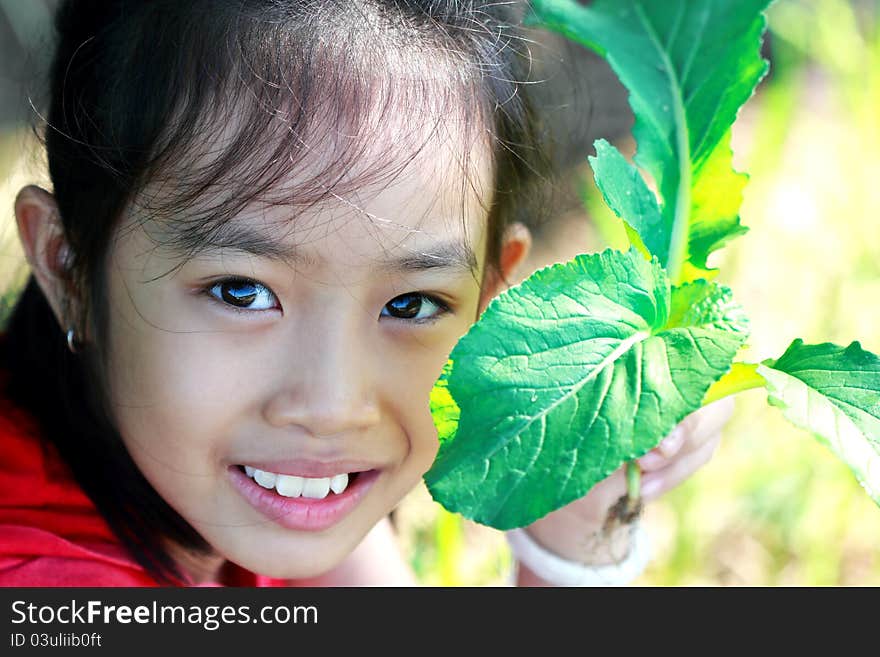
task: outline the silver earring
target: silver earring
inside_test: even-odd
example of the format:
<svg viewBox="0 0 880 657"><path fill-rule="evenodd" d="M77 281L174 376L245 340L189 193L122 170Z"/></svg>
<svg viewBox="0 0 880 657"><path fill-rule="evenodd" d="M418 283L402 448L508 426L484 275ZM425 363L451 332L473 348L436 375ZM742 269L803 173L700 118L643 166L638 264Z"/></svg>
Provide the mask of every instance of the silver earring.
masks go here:
<svg viewBox="0 0 880 657"><path fill-rule="evenodd" d="M75 331L73 327L70 327L67 332L66 336L67 340L67 344L70 351L75 354L78 352L78 348L76 344Z"/></svg>

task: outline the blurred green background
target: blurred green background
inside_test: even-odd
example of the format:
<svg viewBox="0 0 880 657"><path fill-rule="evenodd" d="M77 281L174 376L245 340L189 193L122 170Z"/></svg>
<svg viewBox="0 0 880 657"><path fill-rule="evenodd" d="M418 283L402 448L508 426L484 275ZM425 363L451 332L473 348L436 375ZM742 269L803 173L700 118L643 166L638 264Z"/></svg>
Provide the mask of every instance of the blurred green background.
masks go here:
<svg viewBox="0 0 880 657"><path fill-rule="evenodd" d="M773 71L741 113L733 132L737 167L750 174L741 219L752 230L709 262L721 268L720 281L730 286L753 321L747 360L779 356L794 337L847 344L856 338L873 353L880 353L880 0L778 0L769 11L768 54L772 57ZM847 468L807 434L788 425L758 390L737 396L737 410L712 461L687 482L648 507L643 519L653 544L654 558L638 585L880 585L880 509L866 496ZM424 488L418 488L394 513L404 547L422 583L433 585L497 585L509 583L511 560L502 534L448 514L433 503ZM11 214L14 195L22 185L33 182L49 187L39 147L19 120L0 121L0 322L27 274ZM537 247L522 276L545 264L626 242L618 221L603 208L583 156L571 170L570 183L580 200L539 230ZM634 147L623 138L616 140L623 149ZM591 109L594 127L603 117Z"/></svg>

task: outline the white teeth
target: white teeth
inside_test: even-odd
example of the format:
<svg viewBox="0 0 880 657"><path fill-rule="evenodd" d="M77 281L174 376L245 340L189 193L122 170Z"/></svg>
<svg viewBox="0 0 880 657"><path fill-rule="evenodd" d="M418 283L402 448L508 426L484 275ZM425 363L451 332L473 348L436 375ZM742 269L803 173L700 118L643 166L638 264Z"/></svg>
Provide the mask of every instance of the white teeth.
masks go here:
<svg viewBox="0 0 880 657"><path fill-rule="evenodd" d="M331 490L336 494L340 494L346 490L349 482L349 474L345 473L335 475L331 477L313 478L279 474L261 470L245 464L244 468L247 476L251 477L261 486L268 489L275 488L278 494L287 497L304 497L312 499L324 499Z"/></svg>
<svg viewBox="0 0 880 657"><path fill-rule="evenodd" d="M276 483L278 475L257 469L254 472L254 478L257 482L257 483L265 488L270 489L274 487Z"/></svg>
<svg viewBox="0 0 880 657"><path fill-rule="evenodd" d="M330 480L330 488L334 493L339 494L343 492L346 488L348 484L348 474L344 473L333 476Z"/></svg>
<svg viewBox="0 0 880 657"><path fill-rule="evenodd" d="M279 475L275 485L277 492L281 495L287 497L299 497L302 493L305 481L303 477L287 475Z"/></svg>
<svg viewBox="0 0 880 657"><path fill-rule="evenodd" d="M308 478L304 479L304 484L302 492L303 497L314 499L322 499L326 497L330 490L330 478L315 478L317 479Z"/></svg>

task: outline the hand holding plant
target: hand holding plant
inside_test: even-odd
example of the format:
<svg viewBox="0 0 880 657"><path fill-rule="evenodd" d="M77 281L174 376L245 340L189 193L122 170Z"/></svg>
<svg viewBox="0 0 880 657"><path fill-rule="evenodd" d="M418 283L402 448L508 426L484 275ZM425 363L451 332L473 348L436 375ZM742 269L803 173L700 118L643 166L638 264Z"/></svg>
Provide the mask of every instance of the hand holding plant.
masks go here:
<svg viewBox="0 0 880 657"><path fill-rule="evenodd" d="M620 546L619 551L613 543L615 536L602 536L608 520L617 518L615 508L627 494L627 466L622 466L611 475L593 487L587 495L547 515L528 526L529 533L541 544L560 556L575 562L601 564L619 560L623 555L615 555L617 551L624 553L628 545ZM721 430L730 418L733 408L733 399L726 398L703 408L688 416L658 446L636 461L641 473L640 498L646 502L656 499L686 480L709 460L721 441ZM623 531L624 543L629 534Z"/></svg>

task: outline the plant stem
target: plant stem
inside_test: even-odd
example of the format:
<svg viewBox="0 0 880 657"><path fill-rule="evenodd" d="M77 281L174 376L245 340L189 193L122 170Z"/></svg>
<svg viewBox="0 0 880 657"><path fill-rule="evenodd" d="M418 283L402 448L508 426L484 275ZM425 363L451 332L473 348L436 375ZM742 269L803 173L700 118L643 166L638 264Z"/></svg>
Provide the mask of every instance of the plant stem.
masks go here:
<svg viewBox="0 0 880 657"><path fill-rule="evenodd" d="M678 183L674 200L674 211L666 267L670 281L676 286L682 283L682 271L687 258L691 209L692 165L687 113L684 102L685 94L677 73L676 68L651 22L640 5L636 5L636 12L645 30L653 41L672 90L671 99L675 130L675 156L678 162ZM665 204L670 206L674 199L667 198L669 190L664 184L663 189L659 190Z"/></svg>
<svg viewBox="0 0 880 657"><path fill-rule="evenodd" d="M680 285L682 281L682 272L687 253L691 207L690 189L692 185L690 163L689 147L687 143L687 136L683 130L679 130L678 143L679 157L683 157L684 166L680 166L679 174L680 178L676 198L676 203L673 224L671 234L667 268L669 277L674 285Z"/></svg>
<svg viewBox="0 0 880 657"><path fill-rule="evenodd" d="M753 388L760 388L765 386L765 379L757 371L758 363L733 363L731 370L709 388L704 397L702 405L705 406L724 397Z"/></svg>
<svg viewBox="0 0 880 657"><path fill-rule="evenodd" d="M627 496L627 514L633 514L640 505L640 489L641 471L639 466L636 461L627 461L626 466Z"/></svg>

